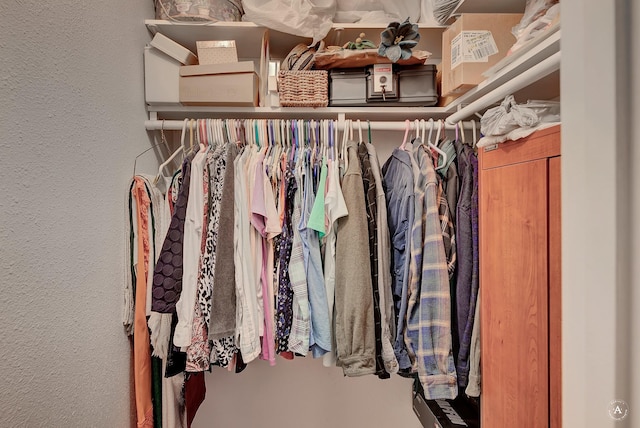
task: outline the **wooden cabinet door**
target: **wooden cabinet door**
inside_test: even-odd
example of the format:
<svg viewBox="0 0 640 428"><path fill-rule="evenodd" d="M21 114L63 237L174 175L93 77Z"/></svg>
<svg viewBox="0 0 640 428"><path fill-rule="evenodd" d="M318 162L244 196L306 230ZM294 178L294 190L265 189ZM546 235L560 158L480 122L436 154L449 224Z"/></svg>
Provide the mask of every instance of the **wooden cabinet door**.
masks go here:
<svg viewBox="0 0 640 428"><path fill-rule="evenodd" d="M548 274L548 158L542 158L537 160L480 170L480 275L481 281L482 407L482 428L547 428L549 424Z"/></svg>

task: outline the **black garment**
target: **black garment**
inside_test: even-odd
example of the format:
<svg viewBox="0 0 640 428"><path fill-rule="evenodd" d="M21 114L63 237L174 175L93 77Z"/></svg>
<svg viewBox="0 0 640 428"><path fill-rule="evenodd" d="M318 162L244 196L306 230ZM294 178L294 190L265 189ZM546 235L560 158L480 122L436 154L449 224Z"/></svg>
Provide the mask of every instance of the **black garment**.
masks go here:
<svg viewBox="0 0 640 428"><path fill-rule="evenodd" d="M375 348L376 374L379 378L384 379L390 378L384 367L384 363L382 357L382 334L379 290L378 285L378 251L376 215L377 209L377 194L375 184L375 178L372 170L368 152L365 143L360 143L358 147L358 156L360 163L363 180L369 238L370 261L374 308Z"/></svg>

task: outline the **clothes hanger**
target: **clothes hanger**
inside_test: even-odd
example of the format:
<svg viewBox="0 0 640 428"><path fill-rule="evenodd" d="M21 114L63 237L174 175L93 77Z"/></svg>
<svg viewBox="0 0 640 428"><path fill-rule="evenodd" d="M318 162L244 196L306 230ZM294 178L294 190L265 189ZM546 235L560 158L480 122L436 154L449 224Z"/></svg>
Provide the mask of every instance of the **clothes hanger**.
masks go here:
<svg viewBox="0 0 640 428"><path fill-rule="evenodd" d="M190 121L189 119L189 147L187 151L185 148L185 153L189 153L193 152L194 148L194 132L198 133L197 132L197 122L195 119L191 119Z"/></svg>
<svg viewBox="0 0 640 428"><path fill-rule="evenodd" d="M368 143L371 144L372 144L371 124L369 119L368 121L367 119L368 131Z"/></svg>
<svg viewBox="0 0 640 428"><path fill-rule="evenodd" d="M207 119L207 128L208 148L214 148L218 146L219 142L217 123L217 119Z"/></svg>
<svg viewBox="0 0 640 428"><path fill-rule="evenodd" d="M200 149L198 153L203 153L206 149L208 145L208 138L207 121L203 119L199 119L198 122L199 125L198 128L197 138Z"/></svg>
<svg viewBox="0 0 640 428"><path fill-rule="evenodd" d="M472 126L472 139L471 144L474 149L476 148L477 141L476 138L476 124L474 119L471 120Z"/></svg>
<svg viewBox="0 0 640 428"><path fill-rule="evenodd" d="M423 124L422 134L426 139L424 140L427 144L428 147L428 143L432 143L432 134L434 125L434 121L431 117L428 121L425 120ZM429 125L429 131L428 135L426 135L427 125Z"/></svg>
<svg viewBox="0 0 640 428"><path fill-rule="evenodd" d="M132 178L134 178L136 174L135 173L136 169L137 159L149 151L158 147L163 144L166 145L166 141L163 133L161 137L161 142L153 145L137 155L134 159ZM161 130L163 128L164 124L164 119L163 122L161 126Z"/></svg>
<svg viewBox="0 0 640 428"><path fill-rule="evenodd" d="M364 140L362 134L362 127L360 119L358 119L357 122L358 129L359 135L359 143L364 143Z"/></svg>
<svg viewBox="0 0 640 428"><path fill-rule="evenodd" d="M405 120L405 132L404 136L403 141L400 147L401 150L404 150L406 145L407 139L410 129L410 122L407 118L407 120Z"/></svg>
<svg viewBox="0 0 640 428"><path fill-rule="evenodd" d="M154 184L157 184L162 174L163 169L172 162L175 157L179 154L185 152L184 142L185 138L187 124L189 120L184 118L181 134L181 142L180 147L171 154L168 159L159 166L158 172L154 180ZM164 123L163 119L161 127L161 144L166 144L165 136L163 131ZM135 174L135 165L134 167L134 176Z"/></svg>
<svg viewBox="0 0 640 428"><path fill-rule="evenodd" d="M447 154L431 142L431 137L434 125L433 119L429 119L430 126L429 139L427 143L428 147L436 152L442 156L442 164L439 166L435 166L436 171L442 169L447 163ZM440 128L439 126L436 136L436 141L438 140L440 132ZM439 119L439 125L443 122Z"/></svg>
<svg viewBox="0 0 640 428"><path fill-rule="evenodd" d="M344 167L345 173L348 169L348 165L349 163L347 146L348 136L348 128L350 127L351 123L351 119L347 119L345 123L345 128L343 133L342 148L342 158L344 163Z"/></svg>
<svg viewBox="0 0 640 428"><path fill-rule="evenodd" d="M337 139L337 128L333 120L329 120L326 125L328 129L329 155L330 160L336 160L337 156L335 152L335 142Z"/></svg>
<svg viewBox="0 0 640 428"><path fill-rule="evenodd" d="M351 120L349 120L349 140L352 141L353 141L353 121Z"/></svg>

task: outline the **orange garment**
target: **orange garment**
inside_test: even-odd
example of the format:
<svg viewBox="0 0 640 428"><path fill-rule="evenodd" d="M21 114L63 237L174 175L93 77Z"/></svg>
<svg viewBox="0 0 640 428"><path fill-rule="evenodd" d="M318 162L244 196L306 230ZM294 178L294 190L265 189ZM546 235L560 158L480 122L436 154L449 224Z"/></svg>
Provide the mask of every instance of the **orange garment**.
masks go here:
<svg viewBox="0 0 640 428"><path fill-rule="evenodd" d="M153 409L151 387L151 357L150 340L146 316L147 280L149 260L150 241L148 227L148 212L150 205L150 200L145 187L144 180L135 176L134 194L137 206L136 212L137 218L137 243L138 247L136 271L136 282L134 328L134 381L137 416L137 427L142 428L153 428Z"/></svg>

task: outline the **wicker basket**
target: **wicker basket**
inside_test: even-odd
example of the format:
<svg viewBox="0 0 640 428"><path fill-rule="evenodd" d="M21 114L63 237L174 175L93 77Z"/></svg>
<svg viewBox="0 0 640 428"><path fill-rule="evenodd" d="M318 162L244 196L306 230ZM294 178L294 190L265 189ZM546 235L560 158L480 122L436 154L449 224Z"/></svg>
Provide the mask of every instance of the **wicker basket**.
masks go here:
<svg viewBox="0 0 640 428"><path fill-rule="evenodd" d="M310 71L280 71L278 77L278 86L280 105L284 107L324 107L328 106L328 72L324 70L314 70Z"/></svg>

